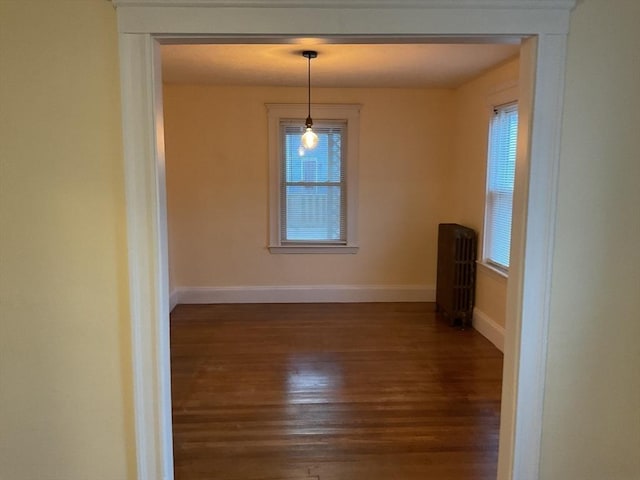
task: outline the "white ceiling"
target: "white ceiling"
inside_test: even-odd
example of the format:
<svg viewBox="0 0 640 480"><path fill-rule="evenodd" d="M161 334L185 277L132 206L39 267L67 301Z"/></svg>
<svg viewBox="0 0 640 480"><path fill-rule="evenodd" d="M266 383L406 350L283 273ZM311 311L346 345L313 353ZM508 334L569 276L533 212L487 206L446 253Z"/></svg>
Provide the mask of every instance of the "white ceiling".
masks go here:
<svg viewBox="0 0 640 480"><path fill-rule="evenodd" d="M302 56L302 50L309 49L318 51L318 58L311 60L312 87L456 87L486 70L516 56L520 45L510 44L431 44L423 43L401 44L331 44L312 39L294 44L224 44L162 45L163 80L167 83L261 86L307 86L307 59Z"/></svg>

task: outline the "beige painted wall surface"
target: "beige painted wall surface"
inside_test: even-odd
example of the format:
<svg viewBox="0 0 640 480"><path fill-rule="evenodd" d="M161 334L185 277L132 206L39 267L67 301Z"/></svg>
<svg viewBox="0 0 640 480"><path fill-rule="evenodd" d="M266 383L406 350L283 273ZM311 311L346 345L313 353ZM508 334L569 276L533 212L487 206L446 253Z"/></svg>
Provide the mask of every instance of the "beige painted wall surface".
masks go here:
<svg viewBox="0 0 640 480"><path fill-rule="evenodd" d="M493 102L502 103L510 98L509 91L513 90L518 80L519 68L518 60L514 59L488 72L456 89L454 98L455 102L455 131L453 141L452 185L450 203L453 208L452 221L469 226L478 232L479 240L478 257L482 259L482 248L488 141L488 130ZM505 323L506 290L507 282L505 278L480 267L477 272L476 299L476 308L500 325L504 327Z"/></svg>
<svg viewBox="0 0 640 480"><path fill-rule="evenodd" d="M8 480L119 480L135 478L130 388L129 331L119 94L118 57L115 13L110 3L102 1L4 1L0 1L0 458L0 478Z"/></svg>
<svg viewBox="0 0 640 480"><path fill-rule="evenodd" d="M451 125L451 92L447 90L389 89L314 89L313 98L316 103L362 103L360 140L358 233L360 249L356 255L294 255L272 254L266 249L268 232L268 163L266 103L304 103L306 89L168 85L165 89L166 146L170 260L173 286L233 286L319 284L360 285L435 285L437 224L447 218L444 197L447 181Z"/></svg>
<svg viewBox="0 0 640 480"><path fill-rule="evenodd" d="M640 3L635 0L586 0L578 5L572 16L569 42L559 184L558 221L553 268L553 283L543 430L541 479L546 480L636 480L640 478L640 252L640 150L638 139L640 128L640 28Z"/></svg>

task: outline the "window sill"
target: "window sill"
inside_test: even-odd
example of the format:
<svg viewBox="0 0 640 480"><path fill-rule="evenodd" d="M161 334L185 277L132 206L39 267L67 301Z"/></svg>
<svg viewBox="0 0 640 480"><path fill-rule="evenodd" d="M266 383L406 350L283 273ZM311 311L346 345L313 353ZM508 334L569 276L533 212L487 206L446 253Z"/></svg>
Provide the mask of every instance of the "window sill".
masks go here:
<svg viewBox="0 0 640 480"><path fill-rule="evenodd" d="M275 254L354 254L358 252L359 247L355 246L339 245L285 245L283 246L268 246L270 253Z"/></svg>
<svg viewBox="0 0 640 480"><path fill-rule="evenodd" d="M493 264L483 261L478 261L477 264L479 268L478 270L483 272L496 279L504 281L508 280L508 271L500 268Z"/></svg>

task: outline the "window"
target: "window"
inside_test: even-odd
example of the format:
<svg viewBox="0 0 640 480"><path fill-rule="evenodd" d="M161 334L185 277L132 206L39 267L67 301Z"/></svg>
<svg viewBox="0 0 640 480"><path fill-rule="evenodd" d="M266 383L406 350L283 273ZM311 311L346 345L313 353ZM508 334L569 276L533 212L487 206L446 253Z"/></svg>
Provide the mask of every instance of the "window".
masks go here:
<svg viewBox="0 0 640 480"><path fill-rule="evenodd" d="M270 252L275 253L355 253L357 249L356 238L357 164L359 105L326 105L312 106L314 129L319 138L319 145L314 150L305 150L300 142L306 116L306 105L268 105L269 122L270 176Z"/></svg>
<svg viewBox="0 0 640 480"><path fill-rule="evenodd" d="M517 133L518 119L517 103L511 103L494 108L494 113L490 125L485 217L484 244L484 258L485 262L506 272L509 266L513 195L515 176Z"/></svg>
<svg viewBox="0 0 640 480"><path fill-rule="evenodd" d="M300 146L301 135L304 131L299 122L284 120L280 122L281 141L284 147L281 154L280 209L280 236L281 244L296 243L331 244L342 245L346 244L345 205L345 164L342 160L342 147L346 140L346 123L331 122L324 124L317 123L314 129L319 138L318 146L312 150L306 150Z"/></svg>

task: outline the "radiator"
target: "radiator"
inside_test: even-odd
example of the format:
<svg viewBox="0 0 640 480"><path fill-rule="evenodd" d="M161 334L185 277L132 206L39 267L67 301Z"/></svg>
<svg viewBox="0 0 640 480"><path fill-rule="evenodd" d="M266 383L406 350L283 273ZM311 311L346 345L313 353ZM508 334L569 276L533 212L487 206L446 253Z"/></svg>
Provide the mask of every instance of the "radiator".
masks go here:
<svg viewBox="0 0 640 480"><path fill-rule="evenodd" d="M451 325L460 324L463 328L471 323L475 296L475 284L477 237L476 233L472 229L456 224L447 223L439 224L436 296L436 310L449 320Z"/></svg>

